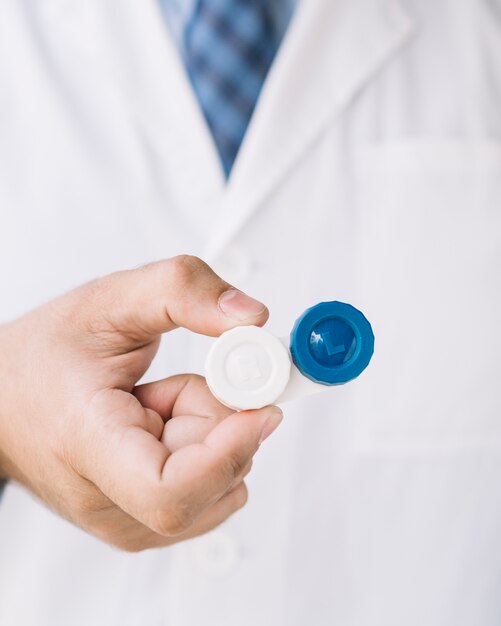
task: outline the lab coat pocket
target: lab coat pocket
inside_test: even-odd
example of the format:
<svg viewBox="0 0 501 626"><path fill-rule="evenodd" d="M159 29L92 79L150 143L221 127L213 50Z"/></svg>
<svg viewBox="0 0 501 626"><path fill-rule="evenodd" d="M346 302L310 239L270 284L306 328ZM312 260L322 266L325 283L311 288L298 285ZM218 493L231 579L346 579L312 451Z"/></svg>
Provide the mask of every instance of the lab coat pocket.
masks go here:
<svg viewBox="0 0 501 626"><path fill-rule="evenodd" d="M417 140L367 147L360 153L356 166L357 282L365 308L373 323L376 336L376 350L373 362L361 380L354 398L356 408L352 428L356 445L363 449L403 451L441 448L501 445L501 143L488 141L474 142L450 140L439 141Z"/></svg>

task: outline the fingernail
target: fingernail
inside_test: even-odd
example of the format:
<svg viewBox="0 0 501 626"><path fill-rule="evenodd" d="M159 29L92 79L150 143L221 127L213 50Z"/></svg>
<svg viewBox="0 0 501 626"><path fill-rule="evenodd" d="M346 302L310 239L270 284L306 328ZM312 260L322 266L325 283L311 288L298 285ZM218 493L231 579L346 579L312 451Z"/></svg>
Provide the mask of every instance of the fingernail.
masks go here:
<svg viewBox="0 0 501 626"><path fill-rule="evenodd" d="M259 316L266 310L266 306L262 303L250 297L237 289L230 289L220 296L218 304L223 313L239 321L244 321Z"/></svg>
<svg viewBox="0 0 501 626"><path fill-rule="evenodd" d="M262 430L261 435L259 441L259 445L264 441L274 432L281 422L283 418L283 412L278 408L276 406L274 411L266 421Z"/></svg>

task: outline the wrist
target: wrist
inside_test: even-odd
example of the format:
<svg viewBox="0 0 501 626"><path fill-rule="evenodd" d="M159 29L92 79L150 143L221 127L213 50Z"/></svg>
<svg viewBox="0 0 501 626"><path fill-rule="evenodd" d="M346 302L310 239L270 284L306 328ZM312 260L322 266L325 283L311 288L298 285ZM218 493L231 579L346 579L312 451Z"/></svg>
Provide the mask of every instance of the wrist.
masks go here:
<svg viewBox="0 0 501 626"><path fill-rule="evenodd" d="M3 485L1 484L4 483L9 479L9 474L7 469L8 463L6 458L3 452L3 446L1 430L0 428L0 489Z"/></svg>
<svg viewBox="0 0 501 626"><path fill-rule="evenodd" d="M4 422L7 411L5 406L6 398L5 390L0 395L0 491L9 477L8 468L8 460L6 454L8 448L6 441L5 423ZM6 354L8 350L8 345L6 329L6 325L0 325L0 378L5 381L11 378L9 370L7 366L7 361Z"/></svg>
<svg viewBox="0 0 501 626"><path fill-rule="evenodd" d="M1 439L1 433L0 435L0 489L2 488L4 483L9 479L9 474L7 469L8 463L6 458L2 450L3 446L3 443Z"/></svg>

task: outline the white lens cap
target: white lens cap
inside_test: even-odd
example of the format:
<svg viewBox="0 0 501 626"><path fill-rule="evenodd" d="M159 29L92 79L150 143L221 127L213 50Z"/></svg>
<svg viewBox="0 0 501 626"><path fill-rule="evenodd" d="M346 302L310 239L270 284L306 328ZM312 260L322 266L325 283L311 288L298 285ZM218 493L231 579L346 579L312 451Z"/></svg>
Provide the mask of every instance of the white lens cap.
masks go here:
<svg viewBox="0 0 501 626"><path fill-rule="evenodd" d="M211 392L220 402L231 408L238 410L257 409L275 403L285 389L289 381L291 368L291 360L288 350L280 340L264 329L254 326L244 326L235 328L222 334L214 343L210 349L206 361L206 379Z"/></svg>

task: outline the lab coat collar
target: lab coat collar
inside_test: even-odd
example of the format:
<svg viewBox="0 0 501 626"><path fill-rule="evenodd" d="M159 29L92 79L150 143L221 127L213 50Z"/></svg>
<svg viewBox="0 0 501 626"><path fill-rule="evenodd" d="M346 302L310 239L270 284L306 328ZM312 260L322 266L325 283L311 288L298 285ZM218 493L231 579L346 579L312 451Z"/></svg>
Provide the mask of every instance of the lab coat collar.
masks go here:
<svg viewBox="0 0 501 626"><path fill-rule="evenodd" d="M158 0L118 0L106 3L95 0L48 0L52 11L69 29L69 39L98 64L108 63L111 76L126 92L138 124L155 154L160 179L169 186L170 196L178 194L180 216L206 240L205 257L211 260L226 246L283 180L287 174L321 135L322 131L336 120L360 91L402 47L414 30L414 21L402 6L402 0L301 0L270 72L229 180L226 186L218 154L179 57L162 20ZM99 32L99 25L104 25L106 32Z"/></svg>
<svg viewBox="0 0 501 626"><path fill-rule="evenodd" d="M165 23L158 0L112 0L105 2L98 0L48 0L52 18L66 37L69 53L73 52L106 73L113 87L120 91L131 112L132 123L137 127L137 136L151 166L150 177L159 194L169 198L170 202L165 208L166 213L173 214L201 239L206 239L225 190L225 178L219 157L205 120L192 89L180 55Z"/></svg>
<svg viewBox="0 0 501 626"><path fill-rule="evenodd" d="M224 247L280 183L321 134L323 129L340 115L364 86L401 47L410 37L414 29L414 21L403 8L399 0L346 0L334 2L330 0L304 0L300 4L263 91L254 116L232 172L220 217L205 255L210 259Z"/></svg>

